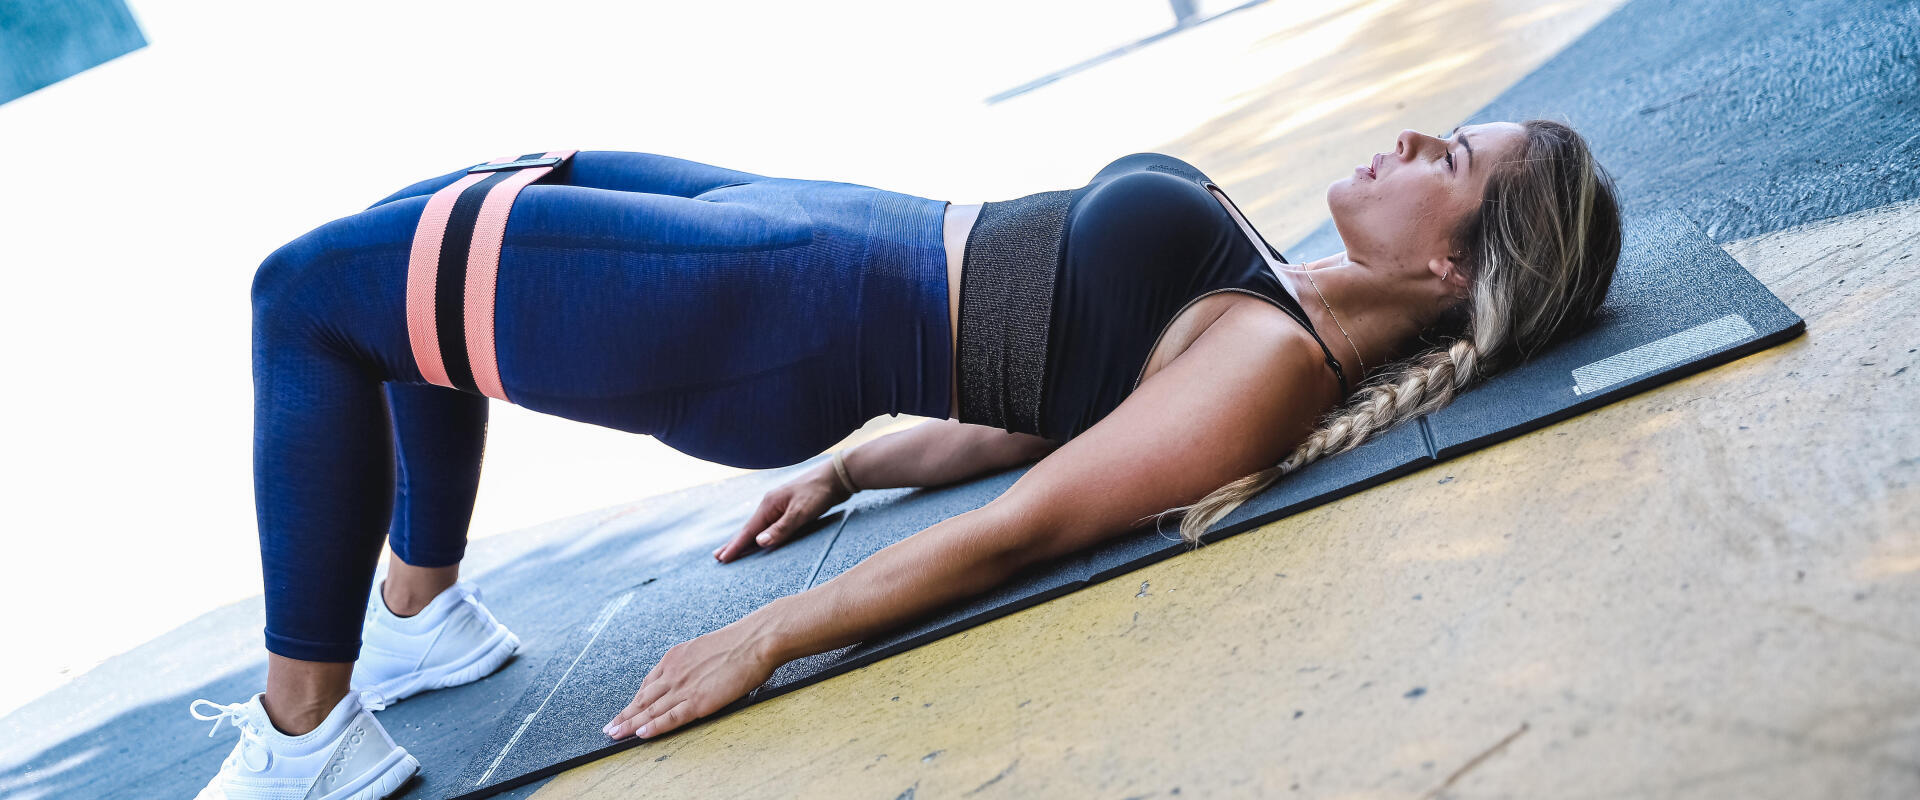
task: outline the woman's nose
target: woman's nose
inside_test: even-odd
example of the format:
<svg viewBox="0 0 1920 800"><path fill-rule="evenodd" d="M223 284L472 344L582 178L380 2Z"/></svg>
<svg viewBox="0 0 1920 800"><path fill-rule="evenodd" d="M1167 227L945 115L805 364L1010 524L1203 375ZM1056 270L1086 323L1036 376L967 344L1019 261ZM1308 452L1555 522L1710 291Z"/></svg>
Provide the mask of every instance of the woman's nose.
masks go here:
<svg viewBox="0 0 1920 800"><path fill-rule="evenodd" d="M1395 154L1400 157L1404 157L1416 151L1419 145L1419 133L1410 129L1402 130L1396 140Z"/></svg>
<svg viewBox="0 0 1920 800"><path fill-rule="evenodd" d="M1405 157L1418 153L1433 138L1414 130L1406 129L1401 131L1396 141L1396 156Z"/></svg>

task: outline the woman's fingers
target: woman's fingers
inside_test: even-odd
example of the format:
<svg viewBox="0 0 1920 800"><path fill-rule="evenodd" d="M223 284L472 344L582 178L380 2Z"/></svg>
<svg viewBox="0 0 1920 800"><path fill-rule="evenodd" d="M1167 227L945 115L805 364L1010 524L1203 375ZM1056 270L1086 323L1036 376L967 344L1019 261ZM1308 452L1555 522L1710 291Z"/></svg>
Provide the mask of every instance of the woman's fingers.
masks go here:
<svg viewBox="0 0 1920 800"><path fill-rule="evenodd" d="M765 496L755 512L743 527L730 541L714 552L714 557L720 560L724 563L738 557L754 539L754 535L764 529L781 515L784 505L775 499L775 492Z"/></svg>
<svg viewBox="0 0 1920 800"><path fill-rule="evenodd" d="M696 709L690 698L668 695L656 703L656 707L619 722L611 724L605 729L609 736L619 739L635 735L650 738L666 733L686 722Z"/></svg>
<svg viewBox="0 0 1920 800"><path fill-rule="evenodd" d="M602 729L610 737L618 739L636 735L652 737L673 729L704 712L693 699L701 694L699 687L702 678L711 678L700 670L701 658L690 650L692 642L683 642L670 649L649 673L635 698Z"/></svg>
<svg viewBox="0 0 1920 800"><path fill-rule="evenodd" d="M662 666L667 662L664 657L654 667L643 680L642 687L637 691L633 700L617 714L603 729L609 736L622 737L621 729L632 730L639 726L626 724L667 693L668 681L659 680Z"/></svg>
<svg viewBox="0 0 1920 800"><path fill-rule="evenodd" d="M605 733L616 740L636 735L652 739L714 712L764 684L778 666L760 645L758 628L730 625L669 648L642 684L633 701L605 727Z"/></svg>
<svg viewBox="0 0 1920 800"><path fill-rule="evenodd" d="M773 548L785 543L790 537L791 531L803 523L803 504L792 500L787 506L783 515L771 526L756 537L756 541L762 548Z"/></svg>
<svg viewBox="0 0 1920 800"><path fill-rule="evenodd" d="M674 730L687 721L698 710L690 697L675 704L663 714L643 718L635 732L638 735L650 738Z"/></svg>
<svg viewBox="0 0 1920 800"><path fill-rule="evenodd" d="M630 720L627 727L638 735L639 728L646 727L648 722L657 720L669 710L682 705L689 699L684 691L665 692L640 713ZM650 727L649 734L666 729L664 725L656 724Z"/></svg>
<svg viewBox="0 0 1920 800"><path fill-rule="evenodd" d="M741 532L730 542L715 552L714 556L724 562L744 551L749 540L763 549L774 549L791 539L793 532L817 515L809 503L794 494L783 494L776 500L771 494Z"/></svg>

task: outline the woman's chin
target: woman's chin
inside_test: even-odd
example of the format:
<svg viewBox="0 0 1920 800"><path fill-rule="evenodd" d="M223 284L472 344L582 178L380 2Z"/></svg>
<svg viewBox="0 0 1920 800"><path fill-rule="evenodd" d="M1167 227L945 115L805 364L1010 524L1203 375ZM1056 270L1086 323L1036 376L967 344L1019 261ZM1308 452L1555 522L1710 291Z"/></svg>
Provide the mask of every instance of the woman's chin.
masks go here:
<svg viewBox="0 0 1920 800"><path fill-rule="evenodd" d="M1334 181L1328 185L1326 196L1330 211L1350 204L1350 200L1361 188L1357 185L1361 179L1355 175L1348 175Z"/></svg>
<svg viewBox="0 0 1920 800"><path fill-rule="evenodd" d="M1326 200L1329 216L1337 221L1344 216L1348 198L1351 192L1354 179L1350 176L1332 182L1328 187L1326 193Z"/></svg>

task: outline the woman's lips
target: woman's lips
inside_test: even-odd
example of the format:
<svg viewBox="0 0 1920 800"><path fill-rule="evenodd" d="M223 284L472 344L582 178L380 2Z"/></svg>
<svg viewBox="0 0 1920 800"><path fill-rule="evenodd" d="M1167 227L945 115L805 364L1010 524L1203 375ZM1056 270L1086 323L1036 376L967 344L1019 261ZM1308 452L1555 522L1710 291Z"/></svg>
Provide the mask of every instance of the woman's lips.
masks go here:
<svg viewBox="0 0 1920 800"><path fill-rule="evenodd" d="M1377 170L1383 154L1376 154L1369 166L1369 176L1377 179Z"/></svg>

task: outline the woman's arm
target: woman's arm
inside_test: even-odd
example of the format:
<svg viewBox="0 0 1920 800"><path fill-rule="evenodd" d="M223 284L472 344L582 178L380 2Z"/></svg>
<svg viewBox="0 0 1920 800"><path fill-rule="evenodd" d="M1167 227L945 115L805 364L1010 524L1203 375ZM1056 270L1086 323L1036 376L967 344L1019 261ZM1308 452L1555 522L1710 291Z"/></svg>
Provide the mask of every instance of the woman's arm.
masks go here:
<svg viewBox="0 0 1920 800"><path fill-rule="evenodd" d="M843 456L851 479L862 489L941 485L1038 459L1058 445L1041 437L949 420L936 420L883 436L847 451ZM712 554L716 560L726 564L757 548L770 550L784 545L808 522L851 496L838 479L830 461L823 462L767 493L741 530Z"/></svg>
<svg viewBox="0 0 1920 800"><path fill-rule="evenodd" d="M728 626L670 649L644 680L634 700L606 730L619 739L648 724L648 736L661 734L719 709L761 684L785 661L853 644L897 629L949 605L993 588L1029 565L1071 553L1133 530L1141 517L1196 500L1224 484L1273 464L1310 432L1313 420L1337 395L1318 358L1318 349L1295 322L1277 314L1224 315L1178 357L1140 386L1118 409L1030 469L1008 490L986 506L943 521L887 547L825 583L768 604Z"/></svg>
<svg viewBox="0 0 1920 800"><path fill-rule="evenodd" d="M862 489L940 486L1041 458L1059 445L1042 437L947 419L931 421L869 441L848 451L842 456L852 479ZM831 464L821 464L827 478L831 478Z"/></svg>

